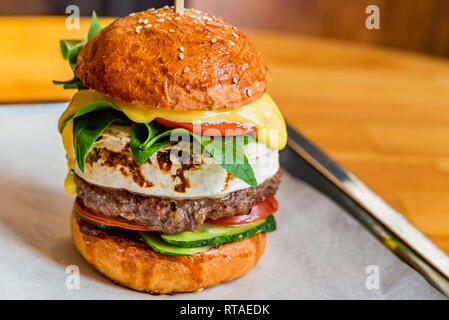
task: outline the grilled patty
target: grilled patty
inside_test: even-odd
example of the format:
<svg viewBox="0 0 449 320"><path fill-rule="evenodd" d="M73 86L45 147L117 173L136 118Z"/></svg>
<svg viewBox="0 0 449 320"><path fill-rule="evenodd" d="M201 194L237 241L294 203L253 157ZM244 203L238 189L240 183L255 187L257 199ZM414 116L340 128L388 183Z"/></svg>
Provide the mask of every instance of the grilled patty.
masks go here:
<svg viewBox="0 0 449 320"><path fill-rule="evenodd" d="M251 187L233 192L223 198L217 199L205 198L188 200L184 199L180 200L135 194L128 191L97 186L89 183L76 175L75 181L77 188L78 198L85 207L93 212L112 219L127 219L147 226L149 231L158 231L168 234L186 231L195 231L208 218L215 219L232 216L248 214L255 203L276 192L281 181L282 173L281 168L274 176L257 187Z"/></svg>

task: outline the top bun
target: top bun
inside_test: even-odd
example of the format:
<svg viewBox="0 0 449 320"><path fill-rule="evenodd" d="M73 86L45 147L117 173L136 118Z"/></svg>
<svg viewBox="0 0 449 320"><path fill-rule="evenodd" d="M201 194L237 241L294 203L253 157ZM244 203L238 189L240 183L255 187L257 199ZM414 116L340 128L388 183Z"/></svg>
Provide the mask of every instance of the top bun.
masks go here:
<svg viewBox="0 0 449 320"><path fill-rule="evenodd" d="M260 55L244 33L217 17L205 14L197 10L187 9L180 15L167 6L156 10L152 9L136 13L116 20L93 37L79 53L75 73L85 86L123 101L131 103L175 110L205 110L238 108L249 104L260 98L266 90L268 82L271 76Z"/></svg>

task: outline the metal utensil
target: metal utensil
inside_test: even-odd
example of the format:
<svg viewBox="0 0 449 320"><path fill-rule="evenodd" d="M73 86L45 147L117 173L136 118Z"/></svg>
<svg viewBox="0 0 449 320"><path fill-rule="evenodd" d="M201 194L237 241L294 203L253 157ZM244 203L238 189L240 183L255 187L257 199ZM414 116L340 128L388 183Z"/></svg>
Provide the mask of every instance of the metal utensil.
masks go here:
<svg viewBox="0 0 449 320"><path fill-rule="evenodd" d="M281 152L280 157L281 166L292 175L308 183L332 199L350 214L386 246L400 258L418 271L435 287L449 297L449 257L431 241L395 210L357 178L330 158L301 134L288 125L287 129L289 138L287 147Z"/></svg>

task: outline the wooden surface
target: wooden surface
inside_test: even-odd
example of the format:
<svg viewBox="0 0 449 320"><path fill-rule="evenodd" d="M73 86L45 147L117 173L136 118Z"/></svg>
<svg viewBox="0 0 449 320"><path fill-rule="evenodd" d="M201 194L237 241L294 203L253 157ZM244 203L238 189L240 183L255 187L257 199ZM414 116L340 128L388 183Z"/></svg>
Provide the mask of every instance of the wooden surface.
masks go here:
<svg viewBox="0 0 449 320"><path fill-rule="evenodd" d="M244 28L267 30L287 31L310 36L352 40L441 56L449 57L449 1L445 0L336 0L242 0L188 0L187 6L196 8L222 16L228 21ZM380 30L366 30L365 21L368 16L365 11L369 5L377 5L380 11Z"/></svg>
<svg viewBox="0 0 449 320"><path fill-rule="evenodd" d="M339 42L296 37L264 32L250 34L263 55L273 74L273 81L269 90L288 121L344 166L354 173L417 226L449 254L449 61ZM51 79L70 79L71 72L59 54L58 39L83 37L87 34L88 20L81 20L81 30L66 30L64 17L41 18L16 18L0 18L0 102L11 101L68 99L74 91L65 91L51 84Z"/></svg>

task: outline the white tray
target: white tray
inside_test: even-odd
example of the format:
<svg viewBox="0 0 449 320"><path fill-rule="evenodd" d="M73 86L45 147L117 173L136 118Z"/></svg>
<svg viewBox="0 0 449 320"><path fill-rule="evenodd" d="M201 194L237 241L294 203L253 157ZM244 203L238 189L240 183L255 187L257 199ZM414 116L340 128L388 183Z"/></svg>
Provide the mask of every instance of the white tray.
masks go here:
<svg viewBox="0 0 449 320"><path fill-rule="evenodd" d="M154 296L130 290L115 284L105 278L84 261L72 244L69 228L69 218L74 197L64 192L63 183L66 172L65 155L57 128L57 120L67 104L56 104L7 107L0 105L0 298L5 299L322 299L326 298L377 299L442 299L446 298L429 285L419 274L396 258L346 213L325 197L303 183L286 175L277 195L281 208L275 215L278 225L278 231L269 234L266 252L256 267L240 279L195 293L179 294L172 296ZM80 269L79 289L67 289L67 278L70 286L73 273L66 274L66 268L73 265ZM379 288L376 290L375 272L379 270Z"/></svg>

